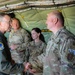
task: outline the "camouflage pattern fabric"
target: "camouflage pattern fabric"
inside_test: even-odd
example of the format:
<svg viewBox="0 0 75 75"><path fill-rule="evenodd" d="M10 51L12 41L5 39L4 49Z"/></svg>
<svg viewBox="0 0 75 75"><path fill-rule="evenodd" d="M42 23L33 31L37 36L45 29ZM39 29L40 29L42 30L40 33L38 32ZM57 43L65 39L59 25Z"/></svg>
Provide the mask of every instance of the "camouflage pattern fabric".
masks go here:
<svg viewBox="0 0 75 75"><path fill-rule="evenodd" d="M75 36L67 30L66 29L64 26L63 28L62 28L55 34L53 34L49 40L48 45L47 43L46 54L44 62L44 68L43 75L75 75Z"/></svg>
<svg viewBox="0 0 75 75"><path fill-rule="evenodd" d="M9 46L13 45L11 44L18 45L18 47L14 50L10 50L12 58L16 63L23 63L25 60L25 52L27 44L30 42L30 36L27 31L21 28L15 32L13 29L11 30L8 41L9 41ZM24 75L22 74L16 74L19 75Z"/></svg>
<svg viewBox="0 0 75 75"><path fill-rule="evenodd" d="M32 67L32 68L37 70L37 73L33 74L36 75L42 75L43 69L43 61L45 54L46 44L43 42L42 41L34 43L36 42L33 41L31 42L30 42L28 46L30 55L29 58L29 62L31 63Z"/></svg>

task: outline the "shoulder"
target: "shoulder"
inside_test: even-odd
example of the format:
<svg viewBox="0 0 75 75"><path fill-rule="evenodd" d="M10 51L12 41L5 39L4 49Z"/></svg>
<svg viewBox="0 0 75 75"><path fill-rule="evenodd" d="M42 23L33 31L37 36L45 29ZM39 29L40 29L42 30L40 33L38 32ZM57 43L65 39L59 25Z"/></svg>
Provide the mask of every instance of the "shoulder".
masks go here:
<svg viewBox="0 0 75 75"><path fill-rule="evenodd" d="M21 34L23 34L23 36L27 36L29 39L30 35L27 30L26 30L22 28L21 29Z"/></svg>
<svg viewBox="0 0 75 75"><path fill-rule="evenodd" d="M46 46L46 43L42 41L41 42L42 46Z"/></svg>
<svg viewBox="0 0 75 75"><path fill-rule="evenodd" d="M63 29L60 34L59 37L60 38L64 40L75 40L75 35L66 29Z"/></svg>
<svg viewBox="0 0 75 75"><path fill-rule="evenodd" d="M74 48L75 46L75 35L71 33L71 32L67 30L63 30L60 34L58 38L59 40L59 44L58 45L68 48Z"/></svg>
<svg viewBox="0 0 75 75"><path fill-rule="evenodd" d="M20 29L22 33L29 33L24 29L22 28Z"/></svg>
<svg viewBox="0 0 75 75"><path fill-rule="evenodd" d="M35 44L34 41L29 42L30 45L34 45Z"/></svg>

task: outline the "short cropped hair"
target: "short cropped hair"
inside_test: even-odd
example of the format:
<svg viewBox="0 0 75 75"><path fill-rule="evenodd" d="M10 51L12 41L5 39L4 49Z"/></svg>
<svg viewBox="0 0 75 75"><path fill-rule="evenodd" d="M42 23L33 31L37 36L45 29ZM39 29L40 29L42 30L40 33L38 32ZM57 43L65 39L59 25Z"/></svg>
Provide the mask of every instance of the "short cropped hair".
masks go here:
<svg viewBox="0 0 75 75"><path fill-rule="evenodd" d="M64 24L64 17L62 13L63 12L56 11L52 12L61 22L63 26Z"/></svg>
<svg viewBox="0 0 75 75"><path fill-rule="evenodd" d="M0 13L0 21L2 21L2 18L6 15L8 15L4 13Z"/></svg>

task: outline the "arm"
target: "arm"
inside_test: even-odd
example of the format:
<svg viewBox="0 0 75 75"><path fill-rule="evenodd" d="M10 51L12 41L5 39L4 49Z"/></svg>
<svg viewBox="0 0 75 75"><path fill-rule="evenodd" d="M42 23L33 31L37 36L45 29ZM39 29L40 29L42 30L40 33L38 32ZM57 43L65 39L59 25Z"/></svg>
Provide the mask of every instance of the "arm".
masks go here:
<svg viewBox="0 0 75 75"><path fill-rule="evenodd" d="M38 58L43 65L45 55L46 53L46 44L43 43L42 49L43 51L43 53L38 56Z"/></svg>
<svg viewBox="0 0 75 75"><path fill-rule="evenodd" d="M72 64L75 62L74 58L75 60L75 55L71 52L74 50L75 52L75 40L71 38L67 38L69 39L65 39L62 43L62 45L60 45L60 49L61 55L60 55L62 59L63 60L60 60L65 62L63 63Z"/></svg>
<svg viewBox="0 0 75 75"><path fill-rule="evenodd" d="M23 39L23 43L19 45L18 44L17 50L21 51L19 50L23 49L22 50L26 49L27 45L30 41L30 39L31 39L29 34L28 33L28 32L23 29L22 31L21 29L21 34Z"/></svg>
<svg viewBox="0 0 75 75"><path fill-rule="evenodd" d="M16 63L12 65L10 62L6 61L1 61L0 64L1 64L0 69L1 72L8 74L10 73L13 74L21 72L25 71L24 70L24 65L22 64L18 64Z"/></svg>
<svg viewBox="0 0 75 75"><path fill-rule="evenodd" d="M6 49L8 48L6 47L7 45L5 47L5 45L1 39L0 41L0 72L6 73L7 74L11 73L15 73L24 71L24 65L22 64L18 64L16 63L12 64L10 60L9 62L7 59L7 54L5 50ZM10 57L9 54L8 56Z"/></svg>
<svg viewBox="0 0 75 75"><path fill-rule="evenodd" d="M42 72L43 66L43 62L45 54L46 44L42 43L39 49L39 47L34 47L30 49L33 49L37 51L40 51L40 53L37 57L36 55L36 58L33 58L31 62L30 60L29 62L32 67L32 71L37 72ZM29 45L29 47L30 47L30 46Z"/></svg>

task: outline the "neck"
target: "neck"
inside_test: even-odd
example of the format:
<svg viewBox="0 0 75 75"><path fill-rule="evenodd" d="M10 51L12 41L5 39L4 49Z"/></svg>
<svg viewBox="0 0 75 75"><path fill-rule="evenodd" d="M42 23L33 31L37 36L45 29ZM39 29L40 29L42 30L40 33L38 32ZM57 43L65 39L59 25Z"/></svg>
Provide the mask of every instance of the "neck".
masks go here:
<svg viewBox="0 0 75 75"><path fill-rule="evenodd" d="M38 38L34 40L36 41L34 42L39 42L41 40Z"/></svg>
<svg viewBox="0 0 75 75"><path fill-rule="evenodd" d="M56 32L64 26L62 25L57 25L50 30L55 34L58 33Z"/></svg>
<svg viewBox="0 0 75 75"><path fill-rule="evenodd" d="M15 32L19 30L21 28L16 28L18 29L14 29Z"/></svg>
<svg viewBox="0 0 75 75"><path fill-rule="evenodd" d="M14 29L14 32L18 31L18 29Z"/></svg>
<svg viewBox="0 0 75 75"><path fill-rule="evenodd" d="M54 28L50 30L55 34L57 33L57 31L61 28Z"/></svg>
<svg viewBox="0 0 75 75"><path fill-rule="evenodd" d="M17 30L14 30L15 33Z"/></svg>
<svg viewBox="0 0 75 75"><path fill-rule="evenodd" d="M0 33L1 31L4 35L5 31L1 29L0 29Z"/></svg>

